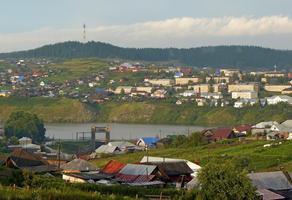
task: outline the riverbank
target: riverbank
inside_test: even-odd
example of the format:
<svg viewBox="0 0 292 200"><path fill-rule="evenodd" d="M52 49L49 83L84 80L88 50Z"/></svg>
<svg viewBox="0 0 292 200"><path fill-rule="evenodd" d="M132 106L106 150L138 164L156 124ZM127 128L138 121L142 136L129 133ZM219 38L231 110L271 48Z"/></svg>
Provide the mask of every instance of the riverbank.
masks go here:
<svg viewBox="0 0 292 200"><path fill-rule="evenodd" d="M193 104L176 105L168 102L139 102L123 103L109 102L98 105L92 105L84 104L75 99L57 98L45 98L37 97L35 98L0 98L0 122L4 122L12 112L20 110L28 111L36 114L47 123L83 123L90 122L111 123L150 124L194 125L195 126L230 126L238 124L252 124L263 121L268 121L272 120L279 121L283 121L292 118L292 105L279 104L274 106L267 106L263 108L259 106L247 107L240 109L236 109L232 107L197 107Z"/></svg>

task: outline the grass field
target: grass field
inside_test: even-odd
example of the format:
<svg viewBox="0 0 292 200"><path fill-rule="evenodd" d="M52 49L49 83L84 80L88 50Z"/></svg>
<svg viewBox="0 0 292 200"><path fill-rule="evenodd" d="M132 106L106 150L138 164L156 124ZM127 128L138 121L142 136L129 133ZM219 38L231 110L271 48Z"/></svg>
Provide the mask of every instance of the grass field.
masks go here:
<svg viewBox="0 0 292 200"><path fill-rule="evenodd" d="M86 108L86 106L81 103L77 100L62 98L47 98L43 97L27 98L11 98L0 98L0 122L6 121L11 113L15 111L21 111L19 110L28 111L36 114L46 122L88 122L94 120L94 114Z"/></svg>
<svg viewBox="0 0 292 200"><path fill-rule="evenodd" d="M292 171L292 156L291 152L292 146L292 141L283 141L282 144L269 147L263 147L264 144L268 144L272 142L266 141L248 141L240 142L236 140L232 140L232 144L227 144L219 143L196 147L175 148L157 149L148 151L149 156L155 156L186 159L193 161L199 162L203 166L209 162L215 159L220 161L231 160L235 163L243 166L249 171L267 171L278 170L282 167L289 171ZM110 160L115 160L126 163L132 163L140 161L142 157L146 155L146 152L137 152L139 153L124 154L96 160L91 161L99 167L103 166Z"/></svg>
<svg viewBox="0 0 292 200"><path fill-rule="evenodd" d="M44 80L59 82L63 82L67 80L73 80L81 78L90 75L96 75L101 71L107 68L107 63L97 59L91 58L93 59L74 59L65 61L60 63L52 64L48 66L51 69L61 70L61 72L57 75L46 78Z"/></svg>

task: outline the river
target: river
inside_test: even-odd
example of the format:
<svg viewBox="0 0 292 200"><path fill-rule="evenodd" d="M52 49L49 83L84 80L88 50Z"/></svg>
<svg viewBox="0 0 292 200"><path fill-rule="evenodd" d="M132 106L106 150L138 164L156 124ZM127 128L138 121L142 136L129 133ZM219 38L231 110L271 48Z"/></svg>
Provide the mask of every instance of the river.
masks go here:
<svg viewBox="0 0 292 200"><path fill-rule="evenodd" d="M182 135L182 134L186 135L196 131L200 131L204 129L204 127L195 126L177 125L152 125L130 124L108 123L101 123L93 124L89 123L73 124L64 124L46 124L46 136L51 138L60 139L76 139L76 132L89 132L92 125L104 127L102 126L108 126L110 129L110 135L111 139L119 140L120 139L135 139L143 137L152 136L159 136L163 137L169 135ZM101 135L97 136L97 139L102 139L105 137L101 134Z"/></svg>

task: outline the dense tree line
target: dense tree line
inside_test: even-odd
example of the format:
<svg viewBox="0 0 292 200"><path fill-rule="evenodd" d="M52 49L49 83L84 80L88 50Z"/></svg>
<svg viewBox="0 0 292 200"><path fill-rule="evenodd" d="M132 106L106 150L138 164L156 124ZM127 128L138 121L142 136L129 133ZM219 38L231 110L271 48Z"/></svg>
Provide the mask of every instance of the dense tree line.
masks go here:
<svg viewBox="0 0 292 200"><path fill-rule="evenodd" d="M276 50L252 46L225 46L205 47L184 49L170 48L161 49L157 48L123 48L100 42L93 42L83 43L71 41L67 42L44 46L36 49L31 50L0 54L0 58L50 58L86 58L90 57L105 58L116 58L132 60L151 61L149 62L162 61L175 61L181 64L203 67L204 66L218 67L227 66L238 67L243 69L248 68L256 68L271 67L275 65L286 68L287 69L292 66L292 51L284 50Z"/></svg>

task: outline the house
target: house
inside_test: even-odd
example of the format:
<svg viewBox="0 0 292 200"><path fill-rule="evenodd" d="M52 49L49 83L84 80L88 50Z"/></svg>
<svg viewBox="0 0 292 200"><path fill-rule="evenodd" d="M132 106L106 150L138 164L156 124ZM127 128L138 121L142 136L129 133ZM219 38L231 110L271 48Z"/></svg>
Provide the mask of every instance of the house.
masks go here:
<svg viewBox="0 0 292 200"><path fill-rule="evenodd" d="M28 152L23 149L16 149L8 156L5 162L5 166L11 168L15 168L29 171L33 173L53 172L58 171L57 167L53 165L51 165L44 159L40 156L33 153Z"/></svg>
<svg viewBox="0 0 292 200"><path fill-rule="evenodd" d="M140 138L137 142L136 145L142 147L151 148L156 146L156 144L159 140L159 138L157 137L142 137L144 138Z"/></svg>
<svg viewBox="0 0 292 200"><path fill-rule="evenodd" d="M27 137L23 137L18 140L18 141L21 146L26 146L24 145L32 144L32 139Z"/></svg>
<svg viewBox="0 0 292 200"><path fill-rule="evenodd" d="M207 100L206 99L201 97L197 97L195 100L197 104L197 106L205 106L207 104Z"/></svg>
<svg viewBox="0 0 292 200"><path fill-rule="evenodd" d="M125 183L142 182L149 182L154 181L159 177L161 173L159 171L158 167L155 165L134 164L126 164L115 177L115 180L119 182Z"/></svg>
<svg viewBox="0 0 292 200"><path fill-rule="evenodd" d="M112 178L112 176L104 174L98 173L100 172L93 171L91 172L76 172L66 173L62 174L62 179L66 181L66 182L75 183L90 183L95 182L101 180L108 179Z"/></svg>
<svg viewBox="0 0 292 200"><path fill-rule="evenodd" d="M151 93L151 97L155 98L160 99L166 98L167 92L167 91L162 89L160 90L156 90L152 95Z"/></svg>
<svg viewBox="0 0 292 200"><path fill-rule="evenodd" d="M252 91L259 92L259 84L254 82L249 82L251 83L245 83L233 84L229 84L228 87L228 91L229 93L233 92L248 91Z"/></svg>
<svg viewBox="0 0 292 200"><path fill-rule="evenodd" d="M285 103L292 104L292 97L284 95L274 95L276 96L268 97L266 99L268 105L274 105L280 103Z"/></svg>
<svg viewBox="0 0 292 200"><path fill-rule="evenodd" d="M203 98L208 99L218 99L216 100L221 99L223 98L223 96L220 92L216 92L210 93L212 92L205 92L207 93L203 92L199 95Z"/></svg>
<svg viewBox="0 0 292 200"><path fill-rule="evenodd" d="M184 159L176 159L172 158L156 157L149 156L145 156L141 159L140 163L149 163L147 162L154 163L164 163L181 162L185 162L192 171L191 175L195 177L195 175L196 177L198 172L201 168L200 166L194 163Z"/></svg>
<svg viewBox="0 0 292 200"><path fill-rule="evenodd" d="M144 92L150 94L151 94L151 93L153 89L153 87L136 87L134 90L137 92Z"/></svg>
<svg viewBox="0 0 292 200"><path fill-rule="evenodd" d="M270 71L272 72L266 72L264 75L265 77L270 78L282 78L286 76L286 73L279 72L275 71Z"/></svg>
<svg viewBox="0 0 292 200"><path fill-rule="evenodd" d="M189 97L197 95L196 94L196 92L192 90L187 90L182 93L180 95L184 97Z"/></svg>
<svg viewBox="0 0 292 200"><path fill-rule="evenodd" d="M235 135L232 129L230 128L216 128L214 129L207 129L203 131L202 132L204 138L209 142L214 142L222 140L227 139L235 138Z"/></svg>
<svg viewBox="0 0 292 200"><path fill-rule="evenodd" d="M283 90L291 88L291 85L265 85L264 88L266 91L273 92L282 92Z"/></svg>
<svg viewBox="0 0 292 200"><path fill-rule="evenodd" d="M62 169L64 173L81 172L92 171L96 171L97 169L96 167L87 161L80 159L75 159L61 166L61 170Z"/></svg>
<svg viewBox="0 0 292 200"><path fill-rule="evenodd" d="M232 92L232 99L239 99L237 98L246 99L257 99L258 97L258 93L254 91L235 91L237 92Z"/></svg>
<svg viewBox="0 0 292 200"><path fill-rule="evenodd" d="M114 147L118 147L119 150L123 152L126 151L132 151L136 150L136 145L130 142L126 141L112 141L110 142L106 145Z"/></svg>
<svg viewBox="0 0 292 200"><path fill-rule="evenodd" d="M269 129L273 132L278 133L280 138L289 139L289 140L292 139L292 126L286 126L290 124L286 123L284 124L277 124L271 125L273 126Z"/></svg>
<svg viewBox="0 0 292 200"><path fill-rule="evenodd" d="M263 135L268 132L269 132L271 127L275 124L278 124L278 122L274 121L269 121L265 122L261 122L252 126L251 129L252 136L253 135Z"/></svg>
<svg viewBox="0 0 292 200"><path fill-rule="evenodd" d="M248 105L252 106L256 104L258 101L257 99L241 99L237 100L235 103L234 101L234 106L232 107L237 108L243 108L243 107Z"/></svg>
<svg viewBox="0 0 292 200"><path fill-rule="evenodd" d="M242 135L246 135L251 132L251 127L253 126L249 125L237 125L239 126L235 126L233 129L233 131L237 136Z"/></svg>
<svg viewBox="0 0 292 200"><path fill-rule="evenodd" d="M149 164L157 165L158 168L162 175L161 179L165 181L166 182L181 182L179 181L185 182L189 182L192 178L191 173L192 175L193 171L184 161L174 161L170 162L149 162Z"/></svg>

